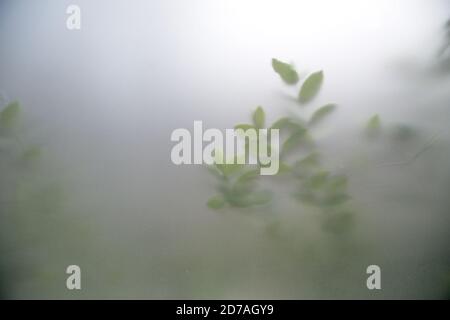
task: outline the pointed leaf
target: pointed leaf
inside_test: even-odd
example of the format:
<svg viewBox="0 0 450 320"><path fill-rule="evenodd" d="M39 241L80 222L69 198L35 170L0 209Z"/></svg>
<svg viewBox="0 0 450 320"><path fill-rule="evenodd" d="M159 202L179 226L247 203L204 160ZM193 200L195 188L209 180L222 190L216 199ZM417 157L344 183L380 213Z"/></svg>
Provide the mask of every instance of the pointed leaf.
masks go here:
<svg viewBox="0 0 450 320"><path fill-rule="evenodd" d="M265 122L265 115L264 111L262 107L258 106L253 115L253 121L256 128L264 128Z"/></svg>
<svg viewBox="0 0 450 320"><path fill-rule="evenodd" d="M321 87L323 80L323 71L317 71L319 72L312 73L304 82L300 90L299 95L299 101L302 103L306 103L312 100L317 94Z"/></svg>
<svg viewBox="0 0 450 320"><path fill-rule="evenodd" d="M281 129L287 127L291 122L290 118L286 117L284 117L279 119L272 124L271 129Z"/></svg>
<svg viewBox="0 0 450 320"><path fill-rule="evenodd" d="M294 119L296 120L286 117L282 117L276 121L272 124L271 129L281 129L300 130L305 128L305 127L304 123L300 122L300 120Z"/></svg>
<svg viewBox="0 0 450 320"><path fill-rule="evenodd" d="M297 83L299 79L298 75L294 68L289 64L283 62L274 58L273 60L272 58L272 66L274 70L286 84L288 84L292 85Z"/></svg>
<svg viewBox="0 0 450 320"><path fill-rule="evenodd" d="M324 106L315 111L311 117L309 121L310 125L313 125L319 122L329 114L335 110L336 106L335 104L328 104Z"/></svg>

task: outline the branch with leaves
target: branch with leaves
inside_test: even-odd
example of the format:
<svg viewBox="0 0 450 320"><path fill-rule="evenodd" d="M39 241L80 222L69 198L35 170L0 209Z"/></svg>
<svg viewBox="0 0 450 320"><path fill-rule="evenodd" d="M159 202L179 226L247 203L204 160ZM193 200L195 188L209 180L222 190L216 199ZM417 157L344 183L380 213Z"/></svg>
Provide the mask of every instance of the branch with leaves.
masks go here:
<svg viewBox="0 0 450 320"><path fill-rule="evenodd" d="M260 106L253 111L250 123L243 123L235 125L235 129L247 130L252 129L279 129L281 138L280 157L280 169L277 176L282 175L292 181L296 187L291 194L293 198L306 207L315 207L324 213L323 227L329 231L336 232L342 232L348 229L352 224L354 213L349 204L350 196L348 190L348 177L343 174L334 174L324 167L322 159L323 155L314 142L313 133L314 129L319 126L339 107L333 103L328 103L318 108L308 117L301 114L305 110L304 106L311 104L319 93L324 81L324 72L320 70L312 73L302 80L294 66L276 59L272 59L272 68L282 81L289 86L294 86L301 82L295 102L294 114L276 119L271 125L267 125L265 110ZM208 200L207 205L213 209L220 209L225 207L244 208L264 206L268 205L273 198L274 192L260 187L262 180L273 179L273 177L258 175L261 164L256 165L224 164L214 164L208 168L216 179L217 194ZM373 141L379 138L382 132L380 115L376 114L369 118L365 126L365 134L368 139ZM407 126L400 126L395 134L402 139L411 135L412 129ZM249 141L245 141L245 147L246 155L249 151Z"/></svg>
<svg viewBox="0 0 450 320"><path fill-rule="evenodd" d="M325 204L329 207L343 203L349 198L345 191L346 181L345 177L337 177L330 175L320 165L318 152L314 150L310 154L303 158L299 158L298 148L304 146L310 149L314 149L314 144L310 133L311 129L318 125L337 108L336 104L329 103L319 108L306 120L299 116L291 116L281 117L268 126L264 109L260 105L252 114L252 123L235 124L235 129L241 129L245 130L252 129L258 130L263 129L279 129L283 139L280 150L280 169L278 174L289 174L291 178L296 180L299 186L297 191L293 193L294 198L310 205L321 205ZM214 175L217 181L217 189L219 194L211 198L207 203L210 208L217 209L222 208L227 205L231 207L252 207L270 204L273 193L269 190L259 190L258 185L259 180L271 178L258 176L260 165L259 161L256 166L232 164L215 164L209 167L210 172ZM322 86L324 76L323 71L318 71L309 75L302 83L299 90L297 100L300 104L305 105L313 101ZM272 63L273 69L287 85L295 85L301 80L294 66L273 58ZM287 163L287 158L293 154L298 157L291 163ZM246 152L249 152L250 141L245 141ZM268 148L272 148L269 143Z"/></svg>

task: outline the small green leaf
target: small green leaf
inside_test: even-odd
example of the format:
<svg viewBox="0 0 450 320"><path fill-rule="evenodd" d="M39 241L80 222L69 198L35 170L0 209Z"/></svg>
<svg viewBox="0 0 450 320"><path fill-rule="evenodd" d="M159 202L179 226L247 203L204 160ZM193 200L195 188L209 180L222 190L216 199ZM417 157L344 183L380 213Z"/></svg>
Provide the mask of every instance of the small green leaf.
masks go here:
<svg viewBox="0 0 450 320"><path fill-rule="evenodd" d="M282 129L286 129L297 130L304 129L305 127L304 123L301 123L300 120L296 120L286 117L284 117L279 119L272 124L271 129L277 129L281 130Z"/></svg>
<svg viewBox="0 0 450 320"><path fill-rule="evenodd" d="M265 122L265 113L262 107L258 106L253 115L253 121L256 128L261 129L259 128L264 128Z"/></svg>
<svg viewBox="0 0 450 320"><path fill-rule="evenodd" d="M272 66L274 70L286 84L288 84L292 85L297 83L299 79L298 75L294 68L289 64L283 62L274 58L272 60Z"/></svg>
<svg viewBox="0 0 450 320"><path fill-rule="evenodd" d="M271 129L281 129L286 127L290 125L291 121L291 119L287 117L284 117L279 119L272 124Z"/></svg>
<svg viewBox="0 0 450 320"><path fill-rule="evenodd" d="M299 101L302 103L306 103L312 100L317 94L321 87L323 80L323 71L317 71L319 72L312 73L304 82L300 90L299 95Z"/></svg>
<svg viewBox="0 0 450 320"><path fill-rule="evenodd" d="M225 206L225 201L222 197L218 196L213 196L215 197L210 198L207 203L207 206L212 209L219 209Z"/></svg>
<svg viewBox="0 0 450 320"><path fill-rule="evenodd" d="M308 124L313 125L319 122L329 114L335 110L336 106L335 104L328 104L324 106L315 111L311 117Z"/></svg>
<svg viewBox="0 0 450 320"><path fill-rule="evenodd" d="M16 122L17 122L20 111L20 104L17 102L13 102L9 104L8 104L4 110L0 112L0 124L2 127L9 128L13 127Z"/></svg>

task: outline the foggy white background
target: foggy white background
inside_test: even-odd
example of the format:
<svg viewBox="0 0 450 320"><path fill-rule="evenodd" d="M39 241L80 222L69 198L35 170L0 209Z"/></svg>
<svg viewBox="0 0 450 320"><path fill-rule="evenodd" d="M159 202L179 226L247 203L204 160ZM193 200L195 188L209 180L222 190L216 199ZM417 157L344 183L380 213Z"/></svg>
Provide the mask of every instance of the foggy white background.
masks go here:
<svg viewBox="0 0 450 320"><path fill-rule="evenodd" d="M246 121L256 105L263 105L270 119L295 108L286 98L287 93L296 93L283 85L269 65L273 57L295 64L302 75L321 69L325 75L324 87L313 105L335 102L340 106L333 119L334 138L330 143L330 150L345 148L348 134L376 112L384 119L419 124L430 132L439 131L444 142L448 141L449 78L437 80L427 74L443 35L443 25L450 16L449 1L409 0L237 1L176 0L160 1L4 1L0 2L0 91L6 99L21 101L35 141L43 145L46 170L55 172L69 191L68 205L73 224L80 223L89 229L88 245L79 248L76 255L90 282L83 293L88 297L132 297L152 298L203 297L208 291L191 292L187 289L190 282L202 282L202 276L190 275L197 269L208 279L231 263L225 256L233 256L233 251L221 254L232 230L240 234L239 220L230 222L206 208L205 203L211 193L211 180L199 166L176 167L170 162L171 130L182 127L192 130L193 120L203 120L205 126L225 129ZM356 289L345 292L314 292L311 282L298 292L293 289L286 290L269 276L262 282L258 267L250 267L255 261L238 256L254 248L249 240L234 256L244 264L241 280L234 278L227 289L210 297L303 297L352 296L361 289L359 284L348 284ZM384 293L389 297L419 297L428 293L426 284L398 278L411 260L406 258L394 263L391 290ZM14 294L19 297L33 297L39 293L51 297L68 295L56 283L65 277L61 273L46 290L36 289L47 284L30 277L17 284ZM436 208L429 208L428 217L414 218L404 230L420 229L425 220L429 229L418 243L435 232L444 232L448 225L432 215L443 207L435 202ZM386 220L382 209L374 225L375 234L385 229L387 240L372 245L383 252L398 230L389 228L405 223L405 215ZM71 3L81 7L82 29L74 32L66 29L66 8ZM54 260L58 267L74 263L70 251L57 255L38 247L47 258L38 263L43 269ZM77 245L78 235L62 236L54 241ZM413 257L415 264L412 280L420 276L420 257ZM409 240L404 240L390 257L399 255ZM250 279L248 285L237 286L243 279ZM364 280L364 268L358 279Z"/></svg>

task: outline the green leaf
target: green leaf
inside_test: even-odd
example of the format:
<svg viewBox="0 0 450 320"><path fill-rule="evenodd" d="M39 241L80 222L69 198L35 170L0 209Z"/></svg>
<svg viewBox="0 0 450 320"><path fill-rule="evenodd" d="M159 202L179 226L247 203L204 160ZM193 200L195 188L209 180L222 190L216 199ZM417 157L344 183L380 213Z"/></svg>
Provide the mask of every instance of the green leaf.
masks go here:
<svg viewBox="0 0 450 320"><path fill-rule="evenodd" d="M328 104L324 106L315 111L311 117L308 124L313 125L319 122L328 115L332 112L333 112L336 107L336 105L334 104Z"/></svg>
<svg viewBox="0 0 450 320"><path fill-rule="evenodd" d="M272 124L271 129L280 129L285 128L291 124L291 119L287 117L284 117L279 119Z"/></svg>
<svg viewBox="0 0 450 320"><path fill-rule="evenodd" d="M295 69L289 64L283 62L274 58L272 60L272 66L274 70L286 84L292 85L297 83L299 79L298 75Z"/></svg>
<svg viewBox="0 0 450 320"><path fill-rule="evenodd" d="M305 125L298 120L299 121L286 117L282 117L276 121L272 124L271 129L279 129L279 130L283 129L298 130L305 129Z"/></svg>
<svg viewBox="0 0 450 320"><path fill-rule="evenodd" d="M207 206L212 209L219 209L225 206L225 200L220 196L215 196L211 198L210 198L207 203Z"/></svg>
<svg viewBox="0 0 450 320"><path fill-rule="evenodd" d="M302 103L306 103L312 100L317 94L322 84L323 80L323 71L317 71L319 72L312 73L304 82L300 90L299 95L299 101Z"/></svg>
<svg viewBox="0 0 450 320"><path fill-rule="evenodd" d="M262 107L258 106L253 115L253 121L256 128L261 129L259 128L264 128L265 122L265 113Z"/></svg>
<svg viewBox="0 0 450 320"><path fill-rule="evenodd" d="M9 128L13 127L17 121L20 113L20 104L17 102L13 102L9 104L8 104L4 110L0 112L0 124L2 127Z"/></svg>

